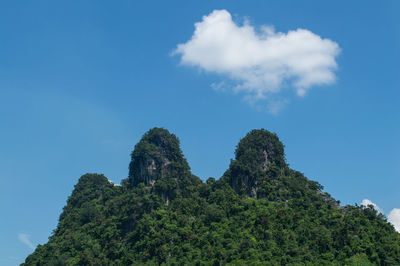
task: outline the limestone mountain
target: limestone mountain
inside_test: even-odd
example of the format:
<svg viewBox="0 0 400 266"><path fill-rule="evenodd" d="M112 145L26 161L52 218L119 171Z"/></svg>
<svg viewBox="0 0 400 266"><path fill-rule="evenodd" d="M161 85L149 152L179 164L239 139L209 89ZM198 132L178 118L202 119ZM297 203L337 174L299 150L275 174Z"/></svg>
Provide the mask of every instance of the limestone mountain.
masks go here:
<svg viewBox="0 0 400 266"><path fill-rule="evenodd" d="M235 152L235 160L231 161L230 167L224 176L235 190L236 192L245 194L251 197L255 197L259 196L258 190L262 182L277 175L278 173L286 170L287 168L284 155L284 147L275 133L273 134L266 130L262 129L260 130L253 130L247 134L244 138L240 140ZM271 176L272 171L278 172Z"/></svg>
<svg viewBox="0 0 400 266"><path fill-rule="evenodd" d="M153 128L146 133L135 147L131 154L131 161L129 167L129 176L126 182L132 187L141 183L159 193L167 203L179 195L190 192L192 185L202 182L199 178L191 174L189 165L183 155L178 138L164 129L160 128Z"/></svg>
<svg viewBox="0 0 400 266"><path fill-rule="evenodd" d="M155 181L166 176L172 176L179 178L185 175L189 174L189 166L181 151L179 141L175 135L170 133L166 130L161 128L153 128L146 133L135 147L131 155L131 162L129 168L129 180L132 185L136 185L142 182L147 186L154 185Z"/></svg>
<svg viewBox="0 0 400 266"><path fill-rule="evenodd" d="M324 188L317 183L306 178L300 173L289 168L286 162L284 151L284 146L276 134L274 134L264 129L253 130L240 140L235 152L235 160L232 160L228 170L225 173L222 179L229 183L235 191L239 194L254 198L267 198L272 201L287 201L296 194L303 193L306 188L318 195L327 203L335 207L339 207L339 202L335 200L327 193L320 191Z"/></svg>
<svg viewBox="0 0 400 266"><path fill-rule="evenodd" d="M372 207L342 206L325 191L321 185L308 179L301 173L290 168L284 156L284 147L276 135L264 129L250 131L236 146L235 157L228 169L220 179L209 178L205 182L191 173L176 136L161 128L153 128L146 133L132 151L128 177L118 186L111 184L105 176L97 174L85 174L79 179L60 216L58 225L46 244L38 246L33 253L26 258L24 265L220 265L228 264L235 265L400 265L400 236L382 214L377 213Z"/></svg>

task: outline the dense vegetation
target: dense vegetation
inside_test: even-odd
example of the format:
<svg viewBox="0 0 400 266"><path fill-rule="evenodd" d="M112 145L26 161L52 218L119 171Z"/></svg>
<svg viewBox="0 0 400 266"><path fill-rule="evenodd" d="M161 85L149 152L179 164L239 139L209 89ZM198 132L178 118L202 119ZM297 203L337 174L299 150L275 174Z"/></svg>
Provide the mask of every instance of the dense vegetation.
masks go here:
<svg viewBox="0 0 400 266"><path fill-rule="evenodd" d="M104 175L88 174L81 177L68 200L60 217L58 226L46 245L39 245L27 259L24 265L130 265L134 264L167 265L219 265L223 264L250 265L400 265L400 236L381 214L377 213L372 207L342 206L327 193L322 192L322 185L309 180L300 173L289 168L285 161L283 147L277 136L265 130L254 130L241 140L228 170L218 181L211 177L204 183L197 177L193 175L179 147L179 140L165 129L155 128L145 134L132 153L129 176L120 186L114 186Z"/></svg>

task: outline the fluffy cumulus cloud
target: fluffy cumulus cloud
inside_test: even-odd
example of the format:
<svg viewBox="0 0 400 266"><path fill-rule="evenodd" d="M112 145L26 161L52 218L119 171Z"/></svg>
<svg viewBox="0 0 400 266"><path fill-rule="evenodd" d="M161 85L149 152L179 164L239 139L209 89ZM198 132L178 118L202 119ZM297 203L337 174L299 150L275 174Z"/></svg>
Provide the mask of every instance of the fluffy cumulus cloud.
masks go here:
<svg viewBox="0 0 400 266"><path fill-rule="evenodd" d="M250 101L254 101L271 98L271 95L279 93L283 88L294 88L299 96L303 96L313 85L321 85L330 84L335 81L334 71L337 67L336 58L340 51L338 43L321 37L306 29L297 29L286 33L276 32L272 26L262 26L256 29L247 21L240 25L236 24L232 19L231 14L225 10L214 10L211 14L204 16L201 22L195 23L195 30L190 40L177 46L174 54L180 55L182 64L198 67L206 71L224 75L235 92L243 92ZM226 82L213 84L214 88L226 88Z"/></svg>
<svg viewBox="0 0 400 266"><path fill-rule="evenodd" d="M389 213L388 217L388 221L395 227L396 231L398 231L400 234L400 209L395 208Z"/></svg>
<svg viewBox="0 0 400 266"><path fill-rule="evenodd" d="M18 239L23 243L29 247L30 249L34 250L35 248L35 247L32 243L29 238L30 236L28 234L20 233L18 235Z"/></svg>
<svg viewBox="0 0 400 266"><path fill-rule="evenodd" d="M387 218L388 218L388 222L392 224L394 227L396 231L400 233L400 209L394 208L389 214ZM377 210L379 213L383 213L381 209L374 203L371 201L367 199L363 199L360 205L363 206L368 207L366 206L372 205L376 211Z"/></svg>

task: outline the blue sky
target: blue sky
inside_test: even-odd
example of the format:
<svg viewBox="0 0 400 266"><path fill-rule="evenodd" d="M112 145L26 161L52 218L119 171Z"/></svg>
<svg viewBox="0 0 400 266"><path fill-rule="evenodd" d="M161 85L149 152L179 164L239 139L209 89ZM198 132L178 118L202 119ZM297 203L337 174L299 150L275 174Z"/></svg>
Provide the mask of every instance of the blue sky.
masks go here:
<svg viewBox="0 0 400 266"><path fill-rule="evenodd" d="M387 216L393 208L400 208L400 64L400 34L399 1L387 1L379 4L375 1L261 1L232 2L228 1L148 1L144 4L137 1L71 1L63 3L51 1L9 2L1 1L0 6L0 206L3 217L0 221L0 265L18 265L38 243L43 244L56 226L59 215L79 177L88 172L103 173L116 183L127 176L131 150L147 130L155 126L167 128L180 138L183 151L194 173L204 179L211 176L219 178L227 168L239 139L252 129L264 128L277 133L285 145L286 158L291 167L322 184L328 192L344 204L360 203L365 199L373 201ZM213 11L225 12L223 19L230 28L220 42L198 35L194 46L189 45L195 30L195 23L208 21ZM284 38L292 52L290 57L279 55L283 48L279 45L272 51L265 39ZM298 28L309 32L306 39L289 38L288 32L299 33ZM230 59L242 51L245 56L238 59L238 67L233 68ZM308 41L315 45L314 62L310 59L307 47L314 47ZM306 69L305 61L315 63L315 68ZM225 31L211 23L207 29ZM228 60L217 57L227 50ZM218 56L204 61L212 52ZM185 49L177 50L179 44L186 44ZM257 49L243 50L248 45ZM298 89L305 89L307 93L299 93Z"/></svg>

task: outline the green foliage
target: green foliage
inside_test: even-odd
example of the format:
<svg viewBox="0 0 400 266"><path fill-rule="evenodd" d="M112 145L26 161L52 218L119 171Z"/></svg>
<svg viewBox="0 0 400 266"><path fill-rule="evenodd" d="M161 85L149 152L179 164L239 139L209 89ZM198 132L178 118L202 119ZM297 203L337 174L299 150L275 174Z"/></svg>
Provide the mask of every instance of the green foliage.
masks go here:
<svg viewBox="0 0 400 266"><path fill-rule="evenodd" d="M166 157L172 166L162 173L158 171L153 184L146 184L145 179L135 183L130 178L121 186L114 186L103 175L87 174L81 177L68 200L60 217L58 227L45 245L39 245L33 253L26 258L24 265L184 265L219 265L223 264L240 265L400 265L400 236L386 220L372 208L353 206L338 207L328 193L321 192L322 186L308 179L302 174L289 168L284 162L283 147L275 135L264 130L251 132L240 142L236 151L236 159L221 179L210 178L204 183L191 174L182 154L176 137L161 129L154 129L147 133L132 153L131 174L139 173L143 164L134 162L144 159L164 161ZM256 181L257 198L247 194L246 187L235 187L231 181L237 177ZM261 168L265 161L259 160L266 148L271 154L267 169Z"/></svg>
<svg viewBox="0 0 400 266"><path fill-rule="evenodd" d="M276 134L271 133L263 128L259 130L253 130L240 140L235 152L235 160L232 160L229 168L222 178L222 179L231 184L235 191L241 195L246 195L252 197L265 197L267 190L259 191L257 190L261 187L267 188L267 183L275 182L279 176L285 174L288 170L285 160L284 153L284 146L279 140ZM275 187L275 183L271 185Z"/></svg>
<svg viewBox="0 0 400 266"><path fill-rule="evenodd" d="M190 168L181 151L179 145L179 140L175 135L168 132L168 130L161 128L153 128L144 135L139 143L135 145L135 149L131 154L131 162L129 168L129 179L133 186L145 181L144 176L148 172L144 171L146 167L154 168L154 177L159 178L165 175L170 175L177 177L188 174Z"/></svg>
<svg viewBox="0 0 400 266"><path fill-rule="evenodd" d="M169 201L181 196L187 196L192 192L193 186L202 182L199 178L191 174L189 166L179 146L179 140L175 135L168 132L168 130L160 128L153 128L146 133L135 147L131 155L131 162L129 168L129 178L125 183L132 187L142 183L146 186L152 186L152 190L162 197L164 201Z"/></svg>
<svg viewBox="0 0 400 266"><path fill-rule="evenodd" d="M245 137L241 139L237 147L235 152L236 160L240 161L247 165L250 168L254 169L264 162L265 156L267 153L268 160L276 164L280 169L286 165L284 155L284 146L280 141L277 135L268 131L264 129L258 130L253 130L248 133Z"/></svg>

